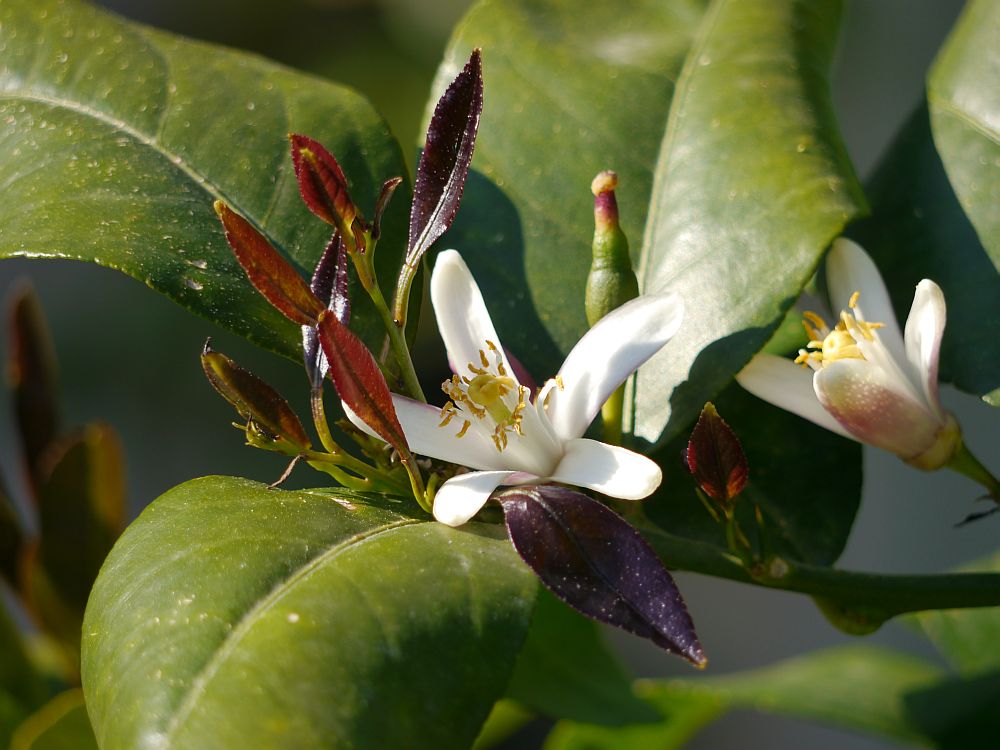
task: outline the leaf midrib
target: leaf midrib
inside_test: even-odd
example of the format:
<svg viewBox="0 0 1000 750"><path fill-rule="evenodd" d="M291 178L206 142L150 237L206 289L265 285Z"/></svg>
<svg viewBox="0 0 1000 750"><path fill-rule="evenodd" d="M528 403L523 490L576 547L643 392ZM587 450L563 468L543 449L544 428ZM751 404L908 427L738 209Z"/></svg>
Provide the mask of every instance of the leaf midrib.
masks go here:
<svg viewBox="0 0 1000 750"><path fill-rule="evenodd" d="M24 88L12 93L0 94L0 101L25 101L34 102L69 111L98 121L117 131L121 132L162 157L174 168L180 171L212 198L221 200L236 210L249 221L284 255L288 255L277 240L265 231L259 222L235 199L224 191L221 187L195 168L179 154L171 150L155 137L138 129L119 118L81 102L34 91L29 88ZM166 110L162 116L160 129L169 116Z"/></svg>
<svg viewBox="0 0 1000 750"><path fill-rule="evenodd" d="M972 112L962 108L955 102L948 98L934 93L929 90L927 95L928 101L931 106L951 115L985 137L996 145L1000 145L1000 133Z"/></svg>
<svg viewBox="0 0 1000 750"><path fill-rule="evenodd" d="M250 608L214 651L195 677L170 721L163 736L166 741L166 747L170 747L175 733L196 708L196 702L218 670L237 647L242 638L258 623L261 617L297 586L340 554L374 538L391 533L398 529L422 523L416 519L405 518L354 535L335 545L310 560L280 582Z"/></svg>

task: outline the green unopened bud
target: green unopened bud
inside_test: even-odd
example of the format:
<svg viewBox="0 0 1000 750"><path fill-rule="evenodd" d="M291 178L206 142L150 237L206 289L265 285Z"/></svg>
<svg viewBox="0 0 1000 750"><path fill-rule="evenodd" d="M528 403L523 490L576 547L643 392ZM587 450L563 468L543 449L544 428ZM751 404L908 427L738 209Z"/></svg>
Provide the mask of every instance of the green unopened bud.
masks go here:
<svg viewBox="0 0 1000 750"><path fill-rule="evenodd" d="M594 197L595 229L592 248L593 259L586 287L585 306L588 323L592 326L603 317L626 302L638 296L638 284L631 262L627 239L619 224L618 208L614 190L618 182L617 174L612 171L603 171L594 178L591 187Z"/></svg>

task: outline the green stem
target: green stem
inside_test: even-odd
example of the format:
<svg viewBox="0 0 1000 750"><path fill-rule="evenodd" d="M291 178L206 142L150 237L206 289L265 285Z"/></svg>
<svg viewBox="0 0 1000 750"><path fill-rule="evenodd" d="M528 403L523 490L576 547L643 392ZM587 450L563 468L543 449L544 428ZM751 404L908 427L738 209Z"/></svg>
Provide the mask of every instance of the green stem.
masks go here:
<svg viewBox="0 0 1000 750"><path fill-rule="evenodd" d="M300 453L311 466L325 472L327 470L314 464L320 464L326 467L335 467L339 470L346 470L365 478L373 483L368 489L380 489L373 485L378 484L383 488L391 490L402 495L406 495L409 488L397 479L349 454L344 452L332 454L309 450L305 450Z"/></svg>
<svg viewBox="0 0 1000 750"><path fill-rule="evenodd" d="M405 387L409 395L413 398L426 403L426 399L419 383L405 338L404 328L396 324L379 287L376 283L370 291L370 295L388 333L390 344L400 368L400 373Z"/></svg>
<svg viewBox="0 0 1000 750"><path fill-rule="evenodd" d="M622 426L625 388L624 384L615 390L602 407L603 436L605 442L614 445L621 445L622 439Z"/></svg>
<svg viewBox="0 0 1000 750"><path fill-rule="evenodd" d="M963 441L949 463L948 467L966 476L986 488L991 498L1000 505L1000 483L978 459L971 453Z"/></svg>
<svg viewBox="0 0 1000 750"><path fill-rule="evenodd" d="M738 558L711 544L677 537L658 528L646 526L641 531L669 567L766 587L797 592L837 602L847 608L866 611L884 620L903 613L940 609L1000 606L1000 573L962 573L927 575L888 575L854 572L796 562L775 556L750 570Z"/></svg>
<svg viewBox="0 0 1000 750"><path fill-rule="evenodd" d="M343 451L333 438L325 412L325 408L323 398L323 388L312 388L310 399L312 415L316 431L325 450L331 454L340 455Z"/></svg>

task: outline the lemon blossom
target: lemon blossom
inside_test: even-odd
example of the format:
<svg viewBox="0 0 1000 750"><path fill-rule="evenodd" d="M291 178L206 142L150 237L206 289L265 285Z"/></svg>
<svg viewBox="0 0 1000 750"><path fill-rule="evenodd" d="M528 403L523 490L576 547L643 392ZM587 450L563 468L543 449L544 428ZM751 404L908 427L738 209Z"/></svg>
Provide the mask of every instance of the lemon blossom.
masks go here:
<svg viewBox="0 0 1000 750"><path fill-rule="evenodd" d="M832 328L817 313L805 312L804 326L812 339L796 360L758 353L736 378L740 384L756 396L844 436L891 451L919 469L937 469L949 463L961 445L960 431L953 417L941 407L938 390L938 361L946 317L945 299L938 285L926 279L918 283L904 333L898 327L886 288L873 261L857 244L842 238L835 241L826 261L827 281L832 306L844 305Z"/></svg>
<svg viewBox="0 0 1000 750"><path fill-rule="evenodd" d="M411 451L472 469L447 480L436 493L432 512L438 521L457 527L475 516L498 486L555 482L586 487L620 499L637 500L648 496L660 483L663 474L655 462L628 449L581 437L610 394L674 335L682 320L683 304L675 295L644 296L627 303L600 320L572 349L556 376L546 383L535 398L518 380L502 348L481 293L463 259L452 249L438 255L431 281L431 296L440 332L455 373L442 387L449 400L442 409L393 393L393 403ZM360 429L373 433L348 410L348 415Z"/></svg>

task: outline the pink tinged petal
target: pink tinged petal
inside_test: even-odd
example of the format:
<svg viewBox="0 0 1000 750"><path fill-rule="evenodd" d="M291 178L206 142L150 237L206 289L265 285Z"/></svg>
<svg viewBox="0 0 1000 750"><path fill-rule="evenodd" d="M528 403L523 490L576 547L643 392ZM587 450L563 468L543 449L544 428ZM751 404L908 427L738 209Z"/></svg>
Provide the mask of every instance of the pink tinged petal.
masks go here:
<svg viewBox="0 0 1000 750"><path fill-rule="evenodd" d="M464 261L456 250L445 250L438 255L431 280L430 293L440 333L446 349L449 363L457 374L465 376L472 375L467 368L470 363L480 366L480 350L485 349L487 341L494 343L497 347L501 345L479 288ZM501 354L508 373L515 377L514 372L501 349ZM487 352L490 362L494 360L495 354Z"/></svg>
<svg viewBox="0 0 1000 750"><path fill-rule="evenodd" d="M919 385L904 369L906 360L903 339L888 292L876 266L870 257L859 245L845 238L838 238L833 244L826 261L827 280L831 307L836 318L842 310L847 310L849 300L855 292L859 292L855 314L861 319L871 323L883 323L884 327L872 332L875 340L881 343L900 375L908 380L915 390ZM866 357L871 358L863 344L862 349ZM882 361L877 361L880 365L894 369Z"/></svg>
<svg viewBox="0 0 1000 750"><path fill-rule="evenodd" d="M508 471L479 471L456 476L446 481L440 488L435 496L433 506L433 514L436 520L450 526L460 526L475 516L487 501L494 490L515 473Z"/></svg>
<svg viewBox="0 0 1000 750"><path fill-rule="evenodd" d="M461 417L456 417L447 425L441 426L440 409L393 393L393 404L408 445L413 453L457 464L474 469L501 469L507 467L507 462L495 448L492 442L475 423L462 438L455 437L462 426ZM348 419L357 427L372 436L378 437L347 405L342 404Z"/></svg>
<svg viewBox="0 0 1000 750"><path fill-rule="evenodd" d="M619 499L638 500L648 496L658 487L662 479L662 472L658 465L648 458L627 449L588 439L580 438L567 442L565 454L550 479L557 482L585 487Z"/></svg>
<svg viewBox="0 0 1000 750"><path fill-rule="evenodd" d="M814 390L812 370L803 367L786 358L768 354L757 354L736 377L737 381L743 388L759 398L847 438L856 439L832 416L821 405Z"/></svg>
<svg viewBox="0 0 1000 750"><path fill-rule="evenodd" d="M901 394L885 371L863 360L846 359L833 362L817 373L814 380L815 392L821 404L849 432L859 440L894 453L905 459L918 456L935 444L941 423L934 414L930 413L922 402Z"/></svg>
<svg viewBox="0 0 1000 750"><path fill-rule="evenodd" d="M904 336L907 358L912 368L918 375L928 405L943 424L945 420L945 412L940 403L938 385L938 369L941 343L946 322L946 306L943 293L939 286L932 281L925 279L918 284L906 323Z"/></svg>
<svg viewBox="0 0 1000 750"><path fill-rule="evenodd" d="M662 348L678 330L683 316L683 301L675 294L660 295L647 295L634 299L605 316L583 336L566 358L559 372L562 388L549 383L539 397L558 436L566 441L582 436L607 399L634 371Z"/></svg>

